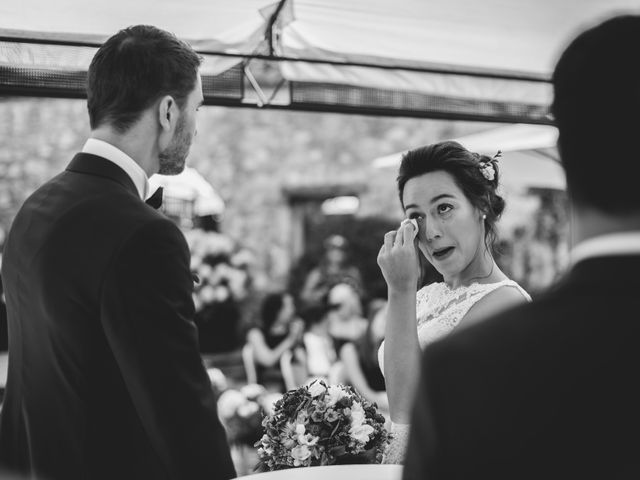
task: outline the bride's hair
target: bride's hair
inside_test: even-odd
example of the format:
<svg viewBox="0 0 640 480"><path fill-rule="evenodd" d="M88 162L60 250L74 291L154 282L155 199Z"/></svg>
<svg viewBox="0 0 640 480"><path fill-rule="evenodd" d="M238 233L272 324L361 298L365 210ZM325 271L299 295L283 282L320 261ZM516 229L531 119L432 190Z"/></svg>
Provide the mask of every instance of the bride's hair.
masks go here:
<svg viewBox="0 0 640 480"><path fill-rule="evenodd" d="M505 207L505 200L496 192L499 182L499 174L497 158L499 153L492 157L471 152L455 141L443 141L411 150L404 155L400 166L397 179L400 201L403 206L403 193L406 182L410 179L428 173L436 171L444 171L450 174L471 204L485 215L485 241L488 247L492 247L496 239L496 230L495 226Z"/></svg>

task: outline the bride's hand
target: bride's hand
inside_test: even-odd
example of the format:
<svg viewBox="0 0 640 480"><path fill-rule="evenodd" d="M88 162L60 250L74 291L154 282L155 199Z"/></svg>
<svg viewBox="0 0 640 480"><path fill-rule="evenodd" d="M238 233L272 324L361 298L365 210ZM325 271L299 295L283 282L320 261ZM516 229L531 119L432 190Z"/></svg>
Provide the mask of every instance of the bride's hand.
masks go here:
<svg viewBox="0 0 640 480"><path fill-rule="evenodd" d="M420 272L419 263L414 241L417 234L417 230L412 223L407 221L403 223L397 231L391 231L385 234L384 243L380 250L377 260L389 289L401 292L415 290Z"/></svg>

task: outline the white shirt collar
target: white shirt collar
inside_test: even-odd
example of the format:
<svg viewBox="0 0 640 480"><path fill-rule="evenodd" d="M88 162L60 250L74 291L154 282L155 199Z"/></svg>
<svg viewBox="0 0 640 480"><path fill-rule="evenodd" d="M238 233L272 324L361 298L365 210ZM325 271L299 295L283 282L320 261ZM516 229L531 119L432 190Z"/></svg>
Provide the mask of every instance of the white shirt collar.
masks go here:
<svg viewBox="0 0 640 480"><path fill-rule="evenodd" d="M570 254L570 259L572 266L578 262L587 258L617 255L629 255L640 254L640 231L631 231L629 232L621 232L603 235L587 239L575 245Z"/></svg>
<svg viewBox="0 0 640 480"><path fill-rule="evenodd" d="M131 179L136 187L140 198L143 200L147 199L149 188L147 176L143 169L128 155L116 147L104 141L93 138L88 138L81 152L92 154L106 159L114 163L125 171Z"/></svg>

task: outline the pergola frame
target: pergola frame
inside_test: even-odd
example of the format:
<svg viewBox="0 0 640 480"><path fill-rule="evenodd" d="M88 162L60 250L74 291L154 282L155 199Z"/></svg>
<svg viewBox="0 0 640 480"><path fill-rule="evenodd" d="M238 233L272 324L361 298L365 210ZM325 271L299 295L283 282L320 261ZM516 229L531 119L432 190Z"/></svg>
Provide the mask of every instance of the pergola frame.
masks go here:
<svg viewBox="0 0 640 480"><path fill-rule="evenodd" d="M278 20L288 0L281 0L266 24L263 41L253 53L233 53L216 50L196 49L202 56L237 58L241 60L237 66L219 75L202 75L205 105L232 107L387 116L509 123L554 124L547 108L542 106L492 101L456 99L400 90L394 90L339 84L292 81L273 74L274 68L267 76L261 65L285 62L329 65L338 68L358 67L379 70L391 70L458 77L476 78L514 82L549 83L550 79L545 76L515 72L505 72L418 63L382 63L368 58L358 61L296 57L279 55ZM23 96L65 98L86 98L85 80L86 70L27 68L0 64L0 96ZM44 35L39 39L30 32L13 32L9 35L0 35L0 43L52 46L67 48L99 48L101 41L75 40Z"/></svg>

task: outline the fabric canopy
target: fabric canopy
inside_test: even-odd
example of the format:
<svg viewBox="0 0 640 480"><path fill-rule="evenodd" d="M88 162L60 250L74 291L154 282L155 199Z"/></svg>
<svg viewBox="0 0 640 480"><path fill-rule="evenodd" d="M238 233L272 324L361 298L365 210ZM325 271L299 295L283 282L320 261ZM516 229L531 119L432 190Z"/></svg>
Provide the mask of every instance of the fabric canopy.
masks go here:
<svg viewBox="0 0 640 480"><path fill-rule="evenodd" d="M640 0L394 0L185 0L148 0L99 2L95 0L23 0L0 4L0 94L82 96L84 75L96 47L121 27L141 23L152 24L171 31L205 54L203 72L206 102L211 104L444 118L453 118L532 123L553 123L548 113L551 91L548 81L555 61L567 42L581 29L620 12L640 13ZM264 67L264 61L277 65L276 69Z"/></svg>
<svg viewBox="0 0 640 480"><path fill-rule="evenodd" d="M498 159L502 186L505 190L515 193L524 193L532 189L564 190L566 188L565 175L560 162L556 146L558 131L554 126L515 124L451 139L458 142L471 151L486 155L493 156L499 151L503 153ZM398 168L404 152L400 152L378 158L373 161L374 168Z"/></svg>

